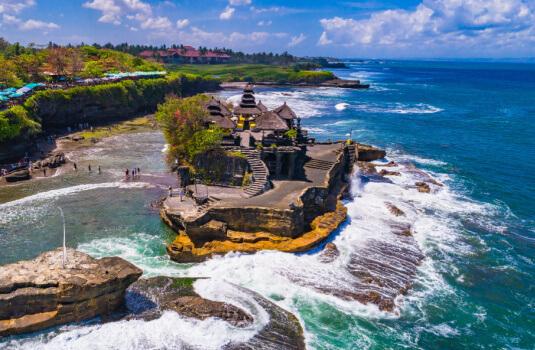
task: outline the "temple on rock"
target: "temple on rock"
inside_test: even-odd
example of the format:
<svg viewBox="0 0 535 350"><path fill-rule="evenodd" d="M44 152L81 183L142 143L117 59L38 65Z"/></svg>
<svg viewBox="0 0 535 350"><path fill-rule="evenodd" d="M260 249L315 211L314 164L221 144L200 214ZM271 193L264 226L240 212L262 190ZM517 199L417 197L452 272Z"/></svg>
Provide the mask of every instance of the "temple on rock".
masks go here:
<svg viewBox="0 0 535 350"><path fill-rule="evenodd" d="M246 85L240 100L235 107L213 97L205 103L204 125L208 128L213 125L225 131L219 146L197 154L190 164L177 167L179 186L185 190L186 196L170 196L162 202L161 216L165 222L178 232L177 237L167 250L172 259L179 262L200 261L215 254L223 254L230 251L252 252L264 249L271 249L289 252L305 251L322 241L345 220L346 210L339 200L349 186L348 179L354 163L360 155L358 145L350 140L343 140L335 142L316 142L301 126L301 119L286 102L272 110L256 99L252 85ZM363 157L374 158L363 153ZM385 154L378 152L379 158Z"/></svg>

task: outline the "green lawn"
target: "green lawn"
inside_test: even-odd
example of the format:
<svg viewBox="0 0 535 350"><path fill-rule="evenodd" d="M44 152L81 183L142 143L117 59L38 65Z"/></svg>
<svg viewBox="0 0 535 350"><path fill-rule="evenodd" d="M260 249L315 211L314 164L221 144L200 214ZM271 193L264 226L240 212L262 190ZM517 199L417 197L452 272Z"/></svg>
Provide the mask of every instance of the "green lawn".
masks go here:
<svg viewBox="0 0 535 350"><path fill-rule="evenodd" d="M216 65L171 65L167 66L168 70L174 72L197 74L204 77L208 76L217 78L224 82L237 81L264 82L289 83L316 83L335 78L331 72L322 71L300 70L295 70L289 67L255 64L218 64Z"/></svg>

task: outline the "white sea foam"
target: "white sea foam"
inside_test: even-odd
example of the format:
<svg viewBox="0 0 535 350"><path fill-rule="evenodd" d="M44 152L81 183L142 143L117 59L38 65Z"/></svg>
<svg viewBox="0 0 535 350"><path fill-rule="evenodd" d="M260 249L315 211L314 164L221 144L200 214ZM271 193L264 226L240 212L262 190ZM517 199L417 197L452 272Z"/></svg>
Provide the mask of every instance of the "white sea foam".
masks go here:
<svg viewBox="0 0 535 350"><path fill-rule="evenodd" d="M338 111L342 111L346 109L349 105L348 103L339 103L335 105L335 109Z"/></svg>
<svg viewBox="0 0 535 350"><path fill-rule="evenodd" d="M68 187L42 192L16 200L0 204L0 210L12 206L26 204L35 201L46 200L75 194L84 191L106 188L148 188L153 186L151 184L140 182L122 182L108 182L92 184L85 184Z"/></svg>
<svg viewBox="0 0 535 350"><path fill-rule="evenodd" d="M276 297L276 303L300 317L299 305L307 304L321 312L321 305L327 304L346 314L370 318L392 318L398 315L381 311L374 305L345 300L322 291L323 287L350 291L355 278L346 268L352 254L373 242L392 239L391 222L410 223L418 247L428 256L418 269L414 289L396 300L401 304L399 313L424 309L420 306L431 296L454 293L440 273L447 269L449 274L456 274L448 260L453 255L472 254L472 247L459 239L462 228L459 217L472 216L483 217L493 210L492 206L470 200L446 186L441 187L431 184L432 194L420 193L413 186L419 178L411 169L402 164L392 169L400 171L403 175L389 177L392 182L362 182L358 174L353 177L352 190L355 197L347 206L350 220L333 240L341 255L331 263L323 263L316 254L289 254L273 251L263 251L252 255L232 253L197 264L175 264L159 251L165 243L159 237L141 233L125 238L112 238L96 240L78 247L96 257L111 255L121 256L143 268L148 276L157 275L212 277L195 283L195 290L204 297L227 302L243 308L255 316L255 324L251 329L239 330L222 321L212 320L198 321L182 318L173 313L166 313L160 319L148 322L136 321L124 321L95 326L75 327L54 337L24 343L24 347L41 349L64 348L82 349L99 347L123 349L130 348L181 348L186 346L206 349L219 348L229 340L246 340L255 334L267 321L265 311L256 304L253 298L232 288L232 284L248 287L266 297ZM444 336L454 336L457 330L443 326L428 330ZM405 212L404 217L393 217L385 205L388 201ZM412 158L394 154L393 159L398 162ZM306 333L308 345L314 343L314 337ZM441 260L434 261L432 256L440 256ZM51 199L56 195L47 194Z"/></svg>
<svg viewBox="0 0 535 350"><path fill-rule="evenodd" d="M168 311L159 318L151 321L135 320L114 322L80 327L67 326L61 328L59 334L42 335L31 340L13 340L5 345L5 349L25 349L42 350L71 349L75 350L110 349L130 349L134 350L155 349L182 349L186 348L207 349L219 349L230 342L245 342L257 333L257 328L240 329L232 326L226 322L219 319L210 318L202 321L194 319L181 317L176 312Z"/></svg>
<svg viewBox="0 0 535 350"><path fill-rule="evenodd" d="M257 92L255 95L256 101L260 101L270 109L278 107L285 102L294 110L299 117L304 118L312 117L320 115L323 111L328 109L328 102L325 101L324 97L335 96L339 96L345 92L339 92L339 89L327 88L322 88L318 89L310 89L283 91L270 91L269 93ZM242 94L236 94L227 98L227 101L234 105L238 105L241 99ZM313 97L313 101L309 100Z"/></svg>
<svg viewBox="0 0 535 350"><path fill-rule="evenodd" d="M389 104L391 103L377 104L368 104L364 103L362 104L358 104L351 107L359 111L370 113L381 113L404 114L432 114L444 111L443 109L438 107L423 103L419 103L411 105L401 103L397 103Z"/></svg>

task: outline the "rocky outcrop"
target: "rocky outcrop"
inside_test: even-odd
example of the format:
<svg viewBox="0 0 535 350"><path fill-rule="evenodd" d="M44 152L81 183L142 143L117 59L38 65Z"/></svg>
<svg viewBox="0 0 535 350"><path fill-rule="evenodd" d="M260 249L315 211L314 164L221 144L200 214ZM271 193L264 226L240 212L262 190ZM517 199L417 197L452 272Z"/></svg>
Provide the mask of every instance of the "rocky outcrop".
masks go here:
<svg viewBox="0 0 535 350"><path fill-rule="evenodd" d="M347 210L340 201L338 202L335 211L326 213L315 218L311 224L311 230L295 238L287 237L264 232L256 232L252 233L231 231L227 231L227 236L225 240L215 240L203 243L202 246L193 242L189 236L182 232L178 234L174 242L167 246L167 251L172 260L179 262L199 262L216 255L222 255L232 251L238 251L248 253L253 253L262 250L277 250L285 252L301 252L306 251L323 241L345 220L347 214Z"/></svg>
<svg viewBox="0 0 535 350"><path fill-rule="evenodd" d="M358 80L351 80L337 79L333 79L321 83L320 86L331 87L345 88L358 89L365 89L369 88L370 84L363 84Z"/></svg>
<svg viewBox="0 0 535 350"><path fill-rule="evenodd" d="M52 153L51 155L40 161L38 161L33 165L33 169L41 169L46 167L51 169L56 168L64 164L65 164L66 160L65 156L63 152L55 152L57 153Z"/></svg>
<svg viewBox="0 0 535 350"><path fill-rule="evenodd" d="M382 176L401 176L401 173L397 171L391 171L384 169L383 169L379 171L379 175Z"/></svg>
<svg viewBox="0 0 535 350"><path fill-rule="evenodd" d="M127 307L130 312L126 319L142 319L149 320L159 317L164 311L171 310L185 317L190 317L203 320L212 317L221 319L237 327L250 327L256 321L252 315L238 307L228 303L205 299L197 294L192 285L197 279L191 278L155 277L147 279L140 279L129 287L127 291L126 302ZM224 346L224 350L253 349L305 349L303 330L297 318L292 314L279 307L258 294L242 287L235 286L239 291L255 301L269 315L269 322L264 326L251 338L244 342L238 343L230 343Z"/></svg>
<svg viewBox="0 0 535 350"><path fill-rule="evenodd" d="M9 174L5 176L5 180L8 182L14 182L32 179L29 170L25 169L24 169Z"/></svg>
<svg viewBox="0 0 535 350"><path fill-rule="evenodd" d="M358 156L358 160L361 161L368 161L366 162L382 159L386 156L386 151L375 147L373 146L362 144L357 144Z"/></svg>
<svg viewBox="0 0 535 350"><path fill-rule="evenodd" d="M418 191L422 193L430 193L431 190L429 184L428 184L425 182L416 182L415 185Z"/></svg>
<svg viewBox="0 0 535 350"><path fill-rule="evenodd" d="M393 204L389 202L386 202L385 204L388 209L393 215L398 216L404 216L405 214L403 211Z"/></svg>
<svg viewBox="0 0 535 350"><path fill-rule="evenodd" d="M340 254L340 253L337 247L334 243L327 243L324 248L324 250L320 253L319 257L318 257L321 262L325 263L329 263L334 261Z"/></svg>
<svg viewBox="0 0 535 350"><path fill-rule="evenodd" d="M96 316L110 313L122 305L126 288L141 276L142 271L130 263L118 257L95 259L84 253L71 249L67 249L67 261L64 269L62 265L62 248L41 254L33 260L19 262L0 267L0 336L16 334L34 331L60 324L85 320Z"/></svg>
<svg viewBox="0 0 535 350"><path fill-rule="evenodd" d="M194 278L175 278L159 276L147 279L140 279L129 287L127 293L127 308L135 315L129 315L128 318L135 318L152 319L160 316L163 311L170 310L174 311L183 316L203 320L212 317L220 318L237 327L243 327L251 325L253 321L252 316L239 308L233 305L221 302L204 299L194 292L193 286Z"/></svg>

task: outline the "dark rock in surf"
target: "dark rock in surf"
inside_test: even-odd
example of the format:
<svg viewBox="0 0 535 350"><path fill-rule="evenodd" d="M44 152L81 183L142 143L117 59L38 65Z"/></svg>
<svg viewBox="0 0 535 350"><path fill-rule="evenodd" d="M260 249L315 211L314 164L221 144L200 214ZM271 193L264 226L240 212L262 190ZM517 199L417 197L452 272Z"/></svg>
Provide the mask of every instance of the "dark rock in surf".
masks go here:
<svg viewBox="0 0 535 350"><path fill-rule="evenodd" d="M380 170L379 175L384 176L400 176L401 174L400 172L394 171L390 171L385 169L381 169L383 170Z"/></svg>
<svg viewBox="0 0 535 350"><path fill-rule="evenodd" d="M15 182L27 180L31 179L31 176L29 170L25 169L24 170L20 170L12 173L5 176L5 180L8 182Z"/></svg>
<svg viewBox="0 0 535 350"><path fill-rule="evenodd" d="M340 253L337 247L334 243L327 243L324 248L324 250L320 253L319 258L320 261L324 263L329 263L333 261L338 257Z"/></svg>
<svg viewBox="0 0 535 350"><path fill-rule="evenodd" d="M254 322L254 318L243 310L230 304L204 299L196 293L193 288L194 278L155 277L147 279L142 279L133 284L128 290L126 298L128 308L132 313L127 319L138 318L149 320L159 317L164 310L172 310L184 316L200 319L205 319L209 317L216 317L224 320L237 327L244 327L249 326ZM234 287L253 298L255 302L269 314L269 323L250 339L242 343L231 343L224 346L224 350L261 349L289 349L298 350L305 349L303 330L297 318L292 314L279 307L258 294L242 287Z"/></svg>
<svg viewBox="0 0 535 350"><path fill-rule="evenodd" d="M405 214L403 211L393 204L389 202L385 202L385 204L388 209L393 215L398 216L404 216Z"/></svg>
<svg viewBox="0 0 535 350"><path fill-rule="evenodd" d="M367 162L382 159L386 156L386 151L370 145L362 144L358 143L360 144L357 144L358 156L358 160L361 161L365 161Z"/></svg>
<svg viewBox="0 0 535 350"><path fill-rule="evenodd" d="M202 320L212 317L220 318L237 327L244 327L249 325L253 322L253 318L244 311L233 305L221 302L204 299L194 292L192 284L196 279L188 278L175 278L159 276L147 279L140 279L128 289L127 302L127 307L131 310L138 314L138 317L151 319L158 316L162 311L169 310L175 311L181 315ZM151 305L154 307L146 307Z"/></svg>
<svg viewBox="0 0 535 350"><path fill-rule="evenodd" d="M431 190L429 184L428 184L425 182L416 182L415 185L418 191L422 193L430 193Z"/></svg>

